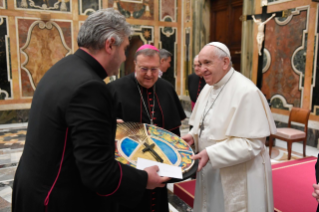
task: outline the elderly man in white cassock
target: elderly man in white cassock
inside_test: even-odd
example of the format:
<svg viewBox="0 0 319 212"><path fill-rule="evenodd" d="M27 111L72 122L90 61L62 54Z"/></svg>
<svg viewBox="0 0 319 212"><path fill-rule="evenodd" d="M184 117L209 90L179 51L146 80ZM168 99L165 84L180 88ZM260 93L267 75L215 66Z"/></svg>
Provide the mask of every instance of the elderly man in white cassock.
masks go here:
<svg viewBox="0 0 319 212"><path fill-rule="evenodd" d="M190 118L189 124L194 126L190 132L182 138L190 144L195 143L195 147L199 153L192 158L199 159L198 173L196 183L194 211L201 212L274 212L273 202L272 179L270 159L264 144L267 136L271 133L276 133L276 128L267 101L259 89L247 78L232 68L231 58L229 50L223 43L213 42L206 45L199 53L199 61L201 65L201 71L207 84L201 92Z"/></svg>

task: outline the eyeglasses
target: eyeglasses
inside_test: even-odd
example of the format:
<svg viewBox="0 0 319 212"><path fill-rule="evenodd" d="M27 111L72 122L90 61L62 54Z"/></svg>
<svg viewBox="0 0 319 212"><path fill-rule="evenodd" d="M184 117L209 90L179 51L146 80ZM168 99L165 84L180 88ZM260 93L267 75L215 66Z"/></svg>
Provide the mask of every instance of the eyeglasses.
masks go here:
<svg viewBox="0 0 319 212"><path fill-rule="evenodd" d="M158 67L150 67L152 68L144 67L139 67L138 65L139 70L143 73L147 73L149 69L152 73L156 73L159 69Z"/></svg>

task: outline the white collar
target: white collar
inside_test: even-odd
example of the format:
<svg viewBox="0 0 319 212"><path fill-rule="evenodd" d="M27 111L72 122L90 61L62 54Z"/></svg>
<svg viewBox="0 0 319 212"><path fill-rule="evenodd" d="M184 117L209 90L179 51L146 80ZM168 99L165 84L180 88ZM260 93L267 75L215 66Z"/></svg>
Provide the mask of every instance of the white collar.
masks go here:
<svg viewBox="0 0 319 212"><path fill-rule="evenodd" d="M218 89L224 85L229 79L232 75L232 73L235 71L233 70L235 69L231 68L220 81L213 85L212 84L213 89Z"/></svg>

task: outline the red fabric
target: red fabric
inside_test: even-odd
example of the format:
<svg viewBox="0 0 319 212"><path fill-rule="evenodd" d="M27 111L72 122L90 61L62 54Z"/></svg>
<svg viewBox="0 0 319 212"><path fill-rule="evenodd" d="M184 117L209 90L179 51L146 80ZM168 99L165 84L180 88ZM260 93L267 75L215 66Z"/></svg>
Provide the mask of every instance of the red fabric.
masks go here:
<svg viewBox="0 0 319 212"><path fill-rule="evenodd" d="M317 206L318 204L315 199L311 195L313 191L312 184L316 182L315 173L315 165L317 158L315 157L310 157L301 159L272 165L274 200L274 205L277 210L284 212L299 212L303 211L305 212L316 211Z"/></svg>
<svg viewBox="0 0 319 212"><path fill-rule="evenodd" d="M283 212L305 212L316 211L318 203L316 201L312 196L313 189L312 184L316 183L315 172L315 164L318 158L314 157L308 157L300 159L276 164L272 165L273 184L274 198L274 204L275 208L274 211ZM180 198L190 206L193 207L194 198L195 194L195 188L196 180L188 181L174 184L174 194Z"/></svg>
<svg viewBox="0 0 319 212"><path fill-rule="evenodd" d="M193 207L195 192L195 188L196 180L192 180L188 181L177 183L174 184L174 194L184 201L186 203L191 207Z"/></svg>

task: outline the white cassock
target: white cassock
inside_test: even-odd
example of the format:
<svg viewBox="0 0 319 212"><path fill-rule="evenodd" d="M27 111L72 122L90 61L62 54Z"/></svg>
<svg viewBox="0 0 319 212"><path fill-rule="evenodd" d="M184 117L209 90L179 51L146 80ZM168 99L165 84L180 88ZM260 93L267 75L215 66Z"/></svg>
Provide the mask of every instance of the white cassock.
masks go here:
<svg viewBox="0 0 319 212"><path fill-rule="evenodd" d="M266 99L259 89L248 79L244 76L232 68L219 82L212 86L207 84L201 92L193 111L189 122L193 127L190 133L194 137L195 146L199 152L206 148L209 157L209 161L203 169L197 175L194 207L194 211L199 212L274 212L273 200L272 179L270 159L268 153L264 144L267 136L276 132L276 127ZM200 137L198 136L200 131L199 126L202 120L203 112L209 110L204 121L204 129ZM214 105L208 110L212 103L216 99ZM220 95L217 94L221 91Z"/></svg>

